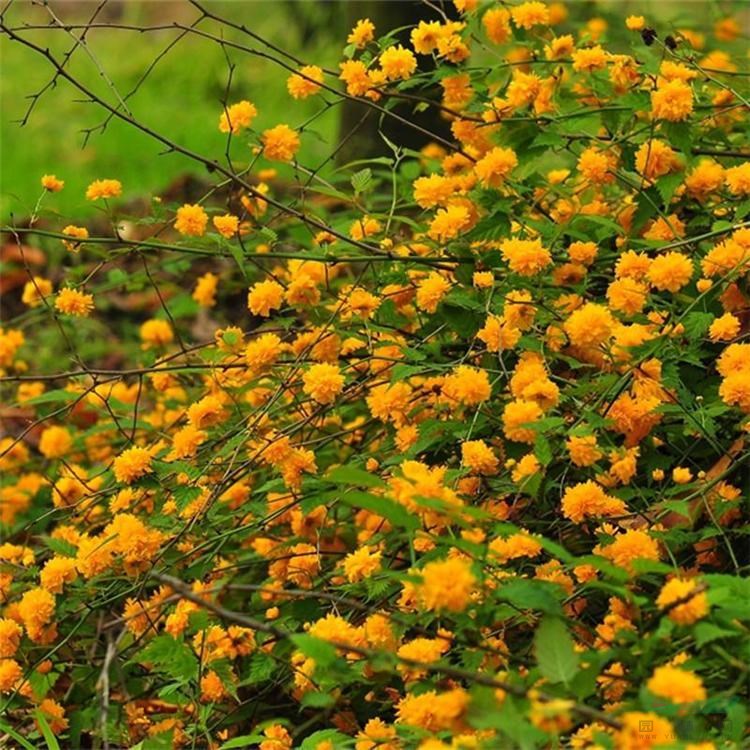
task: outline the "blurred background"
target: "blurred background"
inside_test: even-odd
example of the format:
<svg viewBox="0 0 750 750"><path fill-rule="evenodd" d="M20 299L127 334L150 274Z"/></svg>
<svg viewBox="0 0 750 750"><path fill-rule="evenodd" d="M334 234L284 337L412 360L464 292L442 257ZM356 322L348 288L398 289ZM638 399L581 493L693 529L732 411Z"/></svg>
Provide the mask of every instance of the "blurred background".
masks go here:
<svg viewBox="0 0 750 750"><path fill-rule="evenodd" d="M223 156L227 139L216 128L228 82L229 60L235 65L229 102L247 98L256 103L260 113L253 126L259 130L284 122L295 127L315 117L303 141L300 162L315 167L331 154L342 116L340 106L327 109L320 96L297 102L288 95L285 84L288 72L273 63L189 34L170 47L181 32L168 28L147 33L121 28L91 28L86 36L87 50L77 48L68 63L71 73L111 102L114 96L100 69L123 96L132 91L147 70L149 80L127 101L135 117L181 144L217 159ZM41 192L39 180L43 173L54 173L66 182L66 189L54 198L55 210L67 217L87 216L96 209L82 197L88 182L105 177L121 179L127 198L147 198L151 191L166 191L173 181L197 169L186 157L164 153L157 143L125 123L114 120L85 139L84 129L98 127L107 115L98 107L87 102L63 79L36 100L29 99L51 81L54 70L41 56L0 36L0 217L5 221L29 216ZM336 70L349 29L358 17L371 17L381 31L409 23L427 7L422 3L375 0L234 0L205 0L204 7L248 29L305 61ZM667 0L617 0L613 2L567 2L573 20L599 16L619 25L629 13L641 13L660 28L706 28L725 13L721 3L713 0L695 2ZM95 22L126 26L168 26L174 22L190 25L201 13L186 0L108 0L98 14ZM24 0L12 3L4 15L10 27L49 25L53 14L65 24L87 23L101 3L75 0L51 1L47 7ZM80 29L23 31L25 36L62 59ZM262 50L262 46L241 32L204 20L200 29ZM24 120L32 102L34 106L23 127L18 122ZM452 3L444 4L453 13Z"/></svg>

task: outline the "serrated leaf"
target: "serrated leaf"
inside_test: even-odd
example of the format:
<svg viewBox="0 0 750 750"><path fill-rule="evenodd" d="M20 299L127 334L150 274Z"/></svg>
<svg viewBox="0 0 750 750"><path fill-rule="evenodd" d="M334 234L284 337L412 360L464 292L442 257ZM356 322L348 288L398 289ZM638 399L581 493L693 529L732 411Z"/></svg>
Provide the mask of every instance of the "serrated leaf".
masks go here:
<svg viewBox="0 0 750 750"><path fill-rule="evenodd" d="M553 456L552 449L547 439L542 435L540 434L536 436L534 453L536 457L543 466L548 465L552 460Z"/></svg>
<svg viewBox="0 0 750 750"><path fill-rule="evenodd" d="M77 557L77 549L73 544L63 539L44 536L43 539L44 543L56 554L65 557Z"/></svg>
<svg viewBox="0 0 750 750"><path fill-rule="evenodd" d="M170 635L165 634L156 637L145 646L136 656L136 661L140 663L148 662L154 665L158 671L164 672L177 679L193 680L198 678L199 662L192 650L184 643L175 639Z"/></svg>
<svg viewBox="0 0 750 750"><path fill-rule="evenodd" d="M690 312L683 320L682 324L688 337L692 339L698 339L704 335L713 321L714 317L711 313L699 312Z"/></svg>
<svg viewBox="0 0 750 750"><path fill-rule="evenodd" d="M250 659L250 666L248 674L238 685L242 686L256 684L264 682L272 677L277 668L277 662L268 654L262 651L255 651Z"/></svg>
<svg viewBox="0 0 750 750"><path fill-rule="evenodd" d="M681 172L676 172L678 173L669 174L657 180L656 185L659 192L662 198L665 208L669 206L671 200L677 188L682 184L684 177Z"/></svg>
<svg viewBox="0 0 750 750"><path fill-rule="evenodd" d="M699 648L706 644L718 639L739 636L738 632L723 628L708 622L700 622L694 626L693 633L696 644Z"/></svg>
<svg viewBox="0 0 750 750"><path fill-rule="evenodd" d="M364 191L369 185L372 179L372 170L368 167L367 167L355 173L351 178L351 184L356 194L358 194Z"/></svg>
<svg viewBox="0 0 750 750"><path fill-rule="evenodd" d="M540 671L550 682L561 682L568 685L578 672L579 660L574 648L574 643L563 620L557 618L545 617L537 629L534 639L534 651Z"/></svg>

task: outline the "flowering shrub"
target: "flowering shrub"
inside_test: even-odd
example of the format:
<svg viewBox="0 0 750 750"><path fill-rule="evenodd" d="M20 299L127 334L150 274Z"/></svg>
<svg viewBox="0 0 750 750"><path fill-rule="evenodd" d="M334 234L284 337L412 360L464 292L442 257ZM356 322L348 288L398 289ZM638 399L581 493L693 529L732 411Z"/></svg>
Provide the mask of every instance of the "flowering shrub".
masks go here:
<svg viewBox="0 0 750 750"><path fill-rule="evenodd" d="M401 33L361 19L348 36L338 71L275 57L289 71L290 121L255 131L264 101L228 99L211 124L227 136L227 159L193 153L81 84L57 58L20 30L2 24L5 35L45 56L55 71L108 113L212 170L217 179L202 198L178 206L156 199L145 216L125 218L118 179L94 181L86 193L106 219L5 228L20 251L31 241L62 257L61 270L36 268L16 294L25 311L5 322L0 337L3 398L14 416L1 443L3 543L0 547L0 729L15 747L187 747L333 750L476 748L727 748L744 746L750 617L747 542L750 387L750 175L747 34L730 14L708 29L655 27L641 16L582 17L579 6L458 1ZM326 177L297 160L309 129L294 124L294 99L350 97L406 130L416 125L399 103L435 112L451 129L416 152L388 139L389 155L355 163ZM43 205L52 206L65 177L43 176ZM103 343L82 360L77 348L92 337Z"/></svg>

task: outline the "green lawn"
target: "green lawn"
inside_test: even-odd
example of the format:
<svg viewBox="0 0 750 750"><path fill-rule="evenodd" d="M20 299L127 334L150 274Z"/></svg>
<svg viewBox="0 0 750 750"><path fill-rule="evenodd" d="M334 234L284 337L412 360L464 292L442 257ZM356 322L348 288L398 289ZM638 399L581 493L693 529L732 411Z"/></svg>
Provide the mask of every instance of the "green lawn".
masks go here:
<svg viewBox="0 0 750 750"><path fill-rule="evenodd" d="M82 129L100 124L106 114L98 107L86 102L69 82L62 80L38 101L29 121L22 129L18 124L29 104L27 97L41 89L54 73L52 67L41 56L3 37L0 51L3 74L0 78L0 214L5 221L12 214L20 219L30 214L42 190L38 181L43 173L54 173L67 183L63 192L45 200L45 206L73 219L95 210L83 197L86 185L96 178L110 177L122 180L126 199L161 191L178 175L201 170L185 156L162 154L160 145L125 122L113 120L103 133L95 133L84 148ZM220 46L208 40L188 35L158 62L146 82L128 102L134 117L177 142L210 157L223 159L226 140L216 127L228 78L228 62ZM316 3L277 2L207 3L210 9L248 27L309 62L335 67L346 32L340 13L337 28L330 26L330 11ZM141 34L126 30L92 29L87 38L91 57L79 47L70 59L70 71L84 83L113 103L117 97L103 80L94 59L124 97L178 32L171 30ZM260 130L283 121L297 127L324 106L320 96L298 103L289 96L284 83L289 73L273 63L240 51L226 50L235 66L230 101L246 98L256 101L260 113L254 125ZM132 3L123 3L118 23L145 25L166 24L176 19L189 25L198 14L187 2ZM330 153L337 121L335 108L314 122L313 131L304 136L301 163L316 165ZM74 42L64 30L24 32L27 37L61 58ZM12 25L48 22L47 10L21 3L6 16ZM57 11L67 23L79 23L96 9L96 3L57 4ZM258 48L262 47L239 31L225 31L225 38ZM242 164L251 153L245 144L236 143L232 155ZM221 33L217 23L204 21L199 28L210 33ZM307 23L316 23L319 29L303 41L303 34Z"/></svg>

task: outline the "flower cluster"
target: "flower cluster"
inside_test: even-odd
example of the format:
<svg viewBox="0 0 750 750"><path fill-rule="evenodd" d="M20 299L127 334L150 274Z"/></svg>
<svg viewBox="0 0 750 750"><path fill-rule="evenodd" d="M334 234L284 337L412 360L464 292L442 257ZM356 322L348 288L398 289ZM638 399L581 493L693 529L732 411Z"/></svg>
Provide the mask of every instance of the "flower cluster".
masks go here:
<svg viewBox="0 0 750 750"><path fill-rule="evenodd" d="M738 20L723 17L710 33L609 10L599 17L587 6L454 0L406 29L381 29L364 17L350 30L338 69L284 62L291 123L297 99L347 96L386 119L400 100L434 111L450 136L435 135L419 152L393 143L388 155L322 176L305 164L306 125L252 129L264 114L261 97L225 105L217 124L238 162L201 197L179 206L156 201L134 233L64 224L37 239L57 252L62 267L30 271L17 296L23 313L0 330L0 365L9 426L0 439L0 523L8 541L0 545L0 702L16 736L34 744L51 730L69 746L107 742L132 747L259 747L263 750L427 750L512 747L705 750L743 746L747 679L742 648L750 626L747 579L747 463L750 420L750 186L748 64ZM92 183L85 195L110 210L123 185L109 178ZM65 181L43 176L44 199L52 202ZM107 335L107 342L80 359L75 346ZM102 256L97 241L133 250ZM60 348L51 362L37 355L46 345Z"/></svg>

